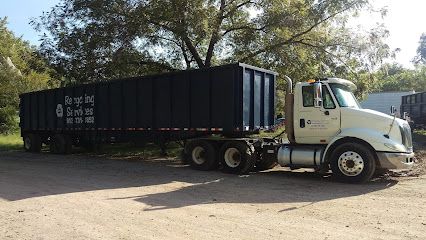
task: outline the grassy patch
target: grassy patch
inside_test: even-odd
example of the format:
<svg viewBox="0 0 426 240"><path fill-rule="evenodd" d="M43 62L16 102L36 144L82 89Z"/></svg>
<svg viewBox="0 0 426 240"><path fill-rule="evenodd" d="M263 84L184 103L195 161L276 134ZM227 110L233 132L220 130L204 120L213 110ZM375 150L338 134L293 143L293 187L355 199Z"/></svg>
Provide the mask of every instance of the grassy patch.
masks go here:
<svg viewBox="0 0 426 240"><path fill-rule="evenodd" d="M414 129L414 133L420 135L426 136L426 130L420 130L416 129L415 131Z"/></svg>
<svg viewBox="0 0 426 240"><path fill-rule="evenodd" d="M0 151L14 150L21 149L22 149L23 143L19 133L13 133L15 134L5 135L0 135Z"/></svg>

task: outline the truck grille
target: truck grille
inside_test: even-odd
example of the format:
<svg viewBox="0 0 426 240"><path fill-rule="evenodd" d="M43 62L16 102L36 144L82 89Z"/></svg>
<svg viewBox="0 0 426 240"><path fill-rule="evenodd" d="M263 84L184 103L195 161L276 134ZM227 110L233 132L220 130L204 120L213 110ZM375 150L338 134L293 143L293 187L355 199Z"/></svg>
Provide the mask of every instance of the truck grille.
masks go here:
<svg viewBox="0 0 426 240"><path fill-rule="evenodd" d="M411 129L408 123L404 123L400 128L402 139L402 144L406 147L409 152L413 151L412 138L411 133Z"/></svg>

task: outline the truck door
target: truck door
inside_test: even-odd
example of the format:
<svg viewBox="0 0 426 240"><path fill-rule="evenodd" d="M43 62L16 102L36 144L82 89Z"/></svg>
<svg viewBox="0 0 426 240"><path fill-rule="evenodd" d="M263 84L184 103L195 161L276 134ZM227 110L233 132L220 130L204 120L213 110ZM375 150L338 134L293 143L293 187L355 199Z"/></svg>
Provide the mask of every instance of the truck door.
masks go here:
<svg viewBox="0 0 426 240"><path fill-rule="evenodd" d="M295 109L294 120L294 125L296 142L302 144L324 144L330 142L333 137L340 131L340 109L332 95L328 85L322 84L322 90L323 106L319 108L314 108L314 89L313 85L302 85L301 90L302 94L298 94L299 100L297 105L294 106L299 109Z"/></svg>

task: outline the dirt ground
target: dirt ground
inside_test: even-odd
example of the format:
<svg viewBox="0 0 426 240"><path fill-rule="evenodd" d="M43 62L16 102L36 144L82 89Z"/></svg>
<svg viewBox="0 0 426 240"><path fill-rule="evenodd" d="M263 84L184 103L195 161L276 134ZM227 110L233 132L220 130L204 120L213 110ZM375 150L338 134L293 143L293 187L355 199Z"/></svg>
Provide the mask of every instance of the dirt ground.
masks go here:
<svg viewBox="0 0 426 240"><path fill-rule="evenodd" d="M196 171L171 160L144 161L128 159L111 159L81 155L61 156L46 154L34 154L19 152L0 152L0 239L192 239L426 239L426 176L419 172L387 175L362 185L343 184L331 181L329 177L310 172L292 172L282 168L276 168L271 171L241 176L230 175L215 171L211 172Z"/></svg>

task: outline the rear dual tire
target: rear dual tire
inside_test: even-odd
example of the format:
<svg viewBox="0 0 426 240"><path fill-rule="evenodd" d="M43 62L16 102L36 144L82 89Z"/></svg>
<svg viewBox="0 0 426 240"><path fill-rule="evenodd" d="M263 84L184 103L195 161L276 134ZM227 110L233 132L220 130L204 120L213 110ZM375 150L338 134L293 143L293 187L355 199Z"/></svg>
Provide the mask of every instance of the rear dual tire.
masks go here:
<svg viewBox="0 0 426 240"><path fill-rule="evenodd" d="M218 167L217 155L216 152L217 152L215 147L212 143L205 140L195 140L188 142L185 148L185 152L183 154L190 166L195 169L205 171L212 170Z"/></svg>
<svg viewBox="0 0 426 240"><path fill-rule="evenodd" d="M256 162L256 158L255 153L253 146L249 145L244 142L240 141L231 141L227 142L222 146L219 154L223 172L237 174L246 174L253 170Z"/></svg>
<svg viewBox="0 0 426 240"><path fill-rule="evenodd" d="M217 169L220 165L223 172L237 174L246 174L252 170L253 170L256 160L253 146L249 145L242 141L230 141L226 142L218 149L219 142L204 140L192 140L185 145L185 150L181 153L184 162L189 163L193 169L205 171Z"/></svg>

